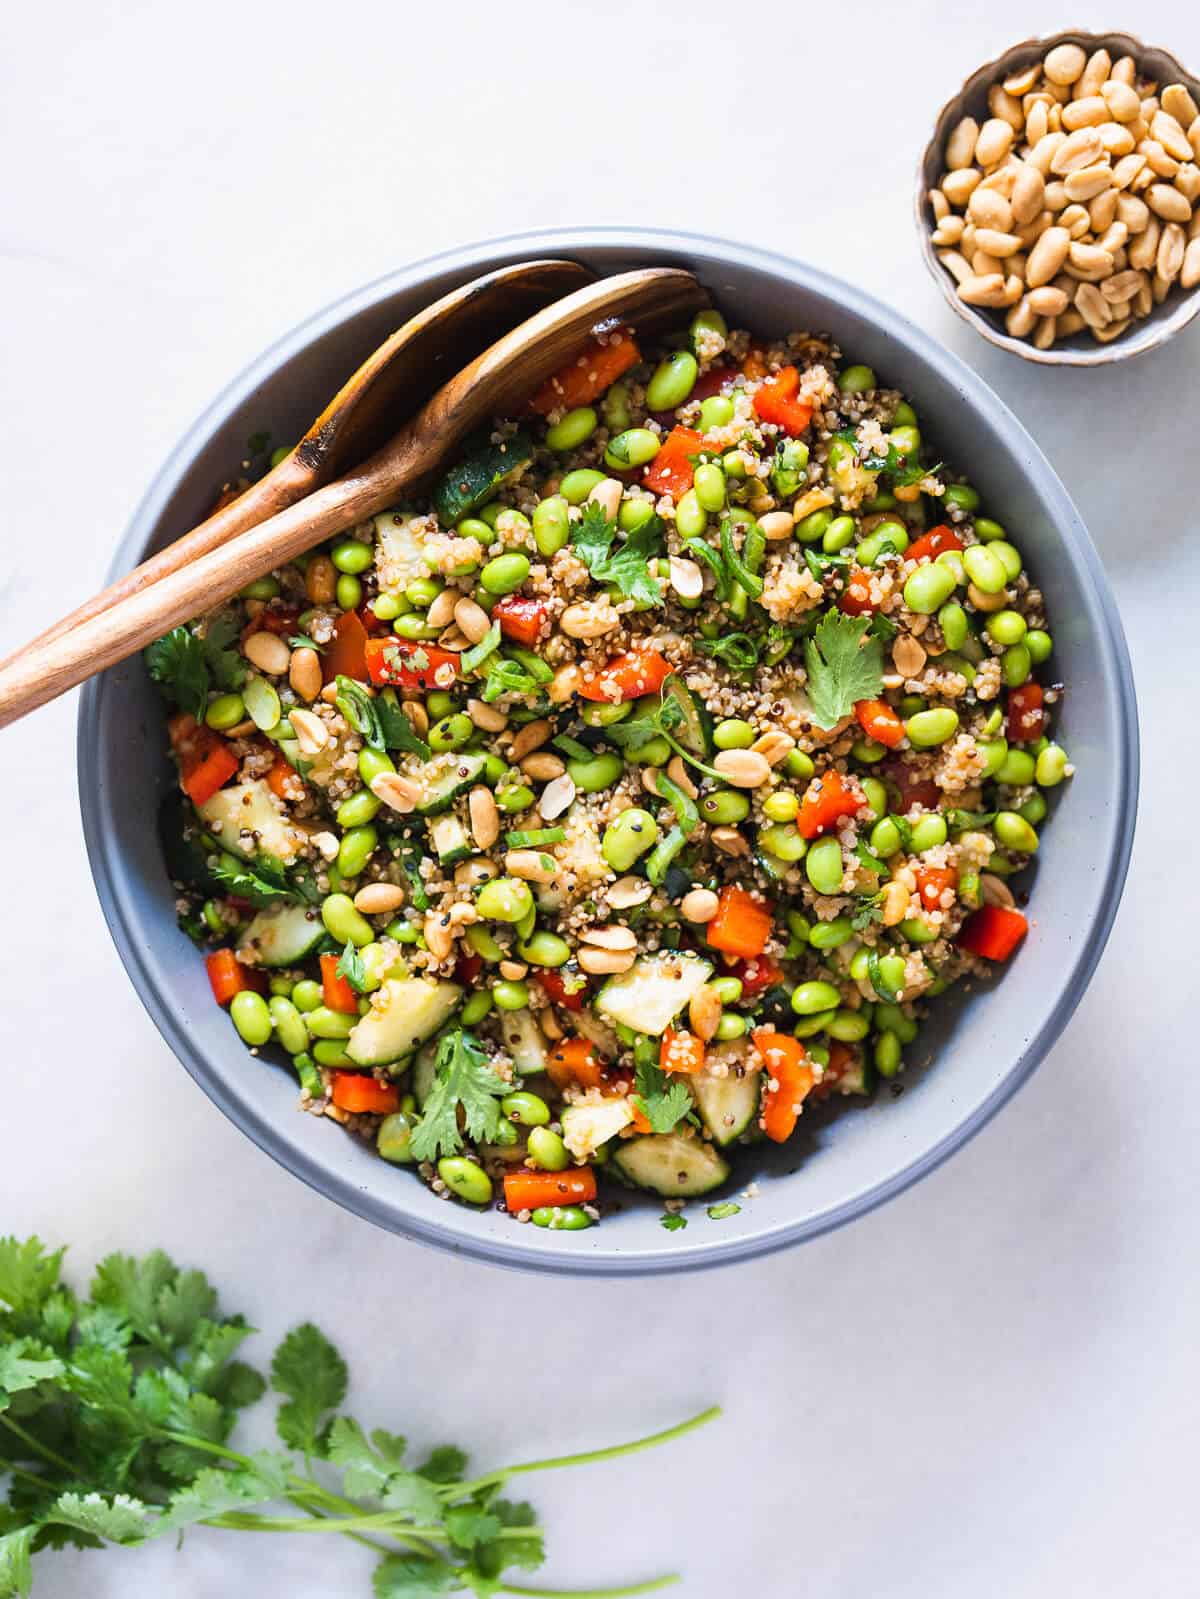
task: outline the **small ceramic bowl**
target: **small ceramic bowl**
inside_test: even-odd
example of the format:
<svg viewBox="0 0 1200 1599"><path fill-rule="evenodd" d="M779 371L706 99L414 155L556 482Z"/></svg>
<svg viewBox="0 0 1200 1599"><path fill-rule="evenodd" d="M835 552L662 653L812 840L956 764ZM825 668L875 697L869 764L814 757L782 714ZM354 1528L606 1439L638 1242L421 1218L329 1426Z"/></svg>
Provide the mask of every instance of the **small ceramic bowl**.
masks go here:
<svg viewBox="0 0 1200 1599"><path fill-rule="evenodd" d="M955 278L941 265L931 238L933 226L927 195L945 173L944 152L948 134L965 115L981 121L988 117L987 96L990 88L1063 43L1076 43L1090 54L1103 46L1116 58L1127 55L1135 58L1141 76L1166 84L1181 82L1200 104L1200 82L1165 50L1148 46L1127 33L1095 34L1070 30L1043 38L1024 40L974 72L939 112L931 138L920 158L916 178L915 215L922 256L951 308L988 341L1027 360L1048 366L1097 366L1127 359L1162 345L1200 313L1200 286L1185 292L1175 285L1162 303L1158 305L1128 333L1107 344L1098 344L1087 330L1071 335L1046 350L1036 348L1029 339L1011 336L1004 327L1004 312L969 305L957 296Z"/></svg>

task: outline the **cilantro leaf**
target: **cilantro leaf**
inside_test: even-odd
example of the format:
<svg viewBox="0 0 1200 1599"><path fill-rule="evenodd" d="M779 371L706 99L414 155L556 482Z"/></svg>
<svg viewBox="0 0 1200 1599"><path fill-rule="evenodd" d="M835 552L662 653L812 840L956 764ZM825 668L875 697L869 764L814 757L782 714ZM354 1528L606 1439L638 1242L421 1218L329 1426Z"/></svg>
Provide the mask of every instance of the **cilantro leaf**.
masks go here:
<svg viewBox="0 0 1200 1599"><path fill-rule="evenodd" d="M11 1596L27 1596L30 1592L32 1583L31 1552L34 1536L40 1530L35 1522L0 1535L0 1599L7 1599Z"/></svg>
<svg viewBox="0 0 1200 1599"><path fill-rule="evenodd" d="M442 1037L435 1064L435 1082L410 1143L414 1159L421 1162L457 1152L464 1145L458 1124L458 1109L463 1110L467 1133L473 1140L494 1140L500 1118L499 1100L511 1091L511 1085L497 1074L472 1034L459 1028Z"/></svg>
<svg viewBox="0 0 1200 1599"><path fill-rule="evenodd" d="M468 1456L455 1445L442 1445L434 1449L424 1463L417 1468L418 1472L429 1481L440 1484L448 1484L463 1477L469 1464Z"/></svg>
<svg viewBox="0 0 1200 1599"><path fill-rule="evenodd" d="M339 1352L318 1328L306 1322L291 1331L276 1349L271 1366L271 1386L286 1397L287 1402L281 1405L275 1419L281 1440L308 1455L320 1453L323 1442L321 1432L323 1418L344 1400L348 1381L347 1367Z"/></svg>
<svg viewBox="0 0 1200 1599"><path fill-rule="evenodd" d="M19 1338L0 1344L0 1413L7 1409L9 1396L31 1390L44 1382L50 1382L62 1375L65 1366L48 1347L30 1338Z"/></svg>
<svg viewBox="0 0 1200 1599"><path fill-rule="evenodd" d="M759 649L754 639L744 632L736 632L714 640L700 639L694 641L694 647L703 653L711 656L729 667L731 671L739 673L750 673L757 667L759 659Z"/></svg>
<svg viewBox="0 0 1200 1599"><path fill-rule="evenodd" d="M665 604L661 586L649 572L648 561L662 553L662 522L655 515L622 540L617 537L617 522L606 517L603 507L593 502L585 507L583 516L572 532L572 552L587 567L596 583L614 585L623 597L651 607Z"/></svg>
<svg viewBox="0 0 1200 1599"><path fill-rule="evenodd" d="M143 655L150 677L159 684L167 698L200 721L206 710L209 682L209 671L202 641L186 626L180 625L145 648Z"/></svg>
<svg viewBox="0 0 1200 1599"><path fill-rule="evenodd" d="M360 995L366 993L367 977L366 968L361 956L352 941L347 941L335 970L335 975L345 979L354 991Z"/></svg>
<svg viewBox="0 0 1200 1599"><path fill-rule="evenodd" d="M22 1241L8 1235L0 1240L0 1301L13 1313L38 1310L53 1291L58 1281L64 1250L49 1252L36 1236Z"/></svg>
<svg viewBox="0 0 1200 1599"><path fill-rule="evenodd" d="M123 1544L142 1542L154 1530L154 1523L142 1501L125 1494L118 1494L109 1499L95 1492L84 1495L68 1491L57 1498L49 1511L49 1518L60 1524L73 1527L107 1541Z"/></svg>
<svg viewBox="0 0 1200 1599"><path fill-rule="evenodd" d="M437 1555L404 1554L388 1556L375 1567L372 1580L376 1599L425 1599L429 1596L451 1593L461 1588L460 1569Z"/></svg>
<svg viewBox="0 0 1200 1599"><path fill-rule="evenodd" d="M881 642L873 637L863 642L869 628L866 620L830 610L805 644L804 652L808 677L807 692L815 724L828 731L850 713L858 701L877 697L882 688L883 655Z"/></svg>
<svg viewBox="0 0 1200 1599"><path fill-rule="evenodd" d="M635 1066L636 1089L641 1107L655 1133L670 1133L693 1105L691 1095L684 1083L677 1082L667 1086L667 1076L654 1061L642 1061Z"/></svg>
<svg viewBox="0 0 1200 1599"><path fill-rule="evenodd" d="M423 761L429 761L432 753L429 745L417 735L412 723L400 704L393 689L386 689L373 701L385 747L416 755Z"/></svg>
<svg viewBox="0 0 1200 1599"><path fill-rule="evenodd" d="M291 648L296 649L305 648L310 649L319 654L325 653L327 646L316 641L303 633L289 636L288 641Z"/></svg>
<svg viewBox="0 0 1200 1599"><path fill-rule="evenodd" d="M217 686L224 691L239 689L245 681L247 674L246 663L240 652L230 647L240 633L239 623L233 613L223 613L209 623L201 641L204 661Z"/></svg>
<svg viewBox="0 0 1200 1599"><path fill-rule="evenodd" d="M368 747L383 752L385 745L379 715L374 701L360 684L352 678L339 674L336 678L336 705L352 728L359 733Z"/></svg>
<svg viewBox="0 0 1200 1599"><path fill-rule="evenodd" d="M678 1213L669 1212L660 1217L660 1224L664 1230L671 1232L684 1229L687 1225L687 1220L683 1215Z"/></svg>
<svg viewBox="0 0 1200 1599"><path fill-rule="evenodd" d="M393 853L409 881L411 902L414 909L421 911L428 909L430 903L427 889L420 868L425 856L419 840L405 835L393 847Z"/></svg>
<svg viewBox="0 0 1200 1599"><path fill-rule="evenodd" d="M268 1503L285 1497L288 1491L289 1460L281 1454L264 1451L254 1455L245 1468L229 1469L206 1465L197 1470L191 1481L173 1494L158 1527L163 1532L180 1529L232 1511L244 1510L254 1505Z"/></svg>

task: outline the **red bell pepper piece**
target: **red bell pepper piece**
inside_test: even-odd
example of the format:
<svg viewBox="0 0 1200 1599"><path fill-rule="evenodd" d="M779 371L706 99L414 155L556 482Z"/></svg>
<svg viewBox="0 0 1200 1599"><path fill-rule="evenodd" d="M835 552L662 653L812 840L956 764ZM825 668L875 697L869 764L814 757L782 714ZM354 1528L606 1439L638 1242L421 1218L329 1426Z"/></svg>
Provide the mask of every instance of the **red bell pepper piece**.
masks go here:
<svg viewBox="0 0 1200 1599"><path fill-rule="evenodd" d="M556 1086L561 1089L571 1084L577 1084L585 1088L600 1087L603 1076L603 1066L590 1040L581 1036L560 1040L547 1053L547 1073Z"/></svg>
<svg viewBox="0 0 1200 1599"><path fill-rule="evenodd" d="M862 700L855 704L855 715L861 727L868 737L889 748L897 748L905 739L904 723L894 709L883 700Z"/></svg>
<svg viewBox="0 0 1200 1599"><path fill-rule="evenodd" d="M390 623L381 620L376 614L372 606L369 602L360 606L358 614L368 636L375 636L390 631Z"/></svg>
<svg viewBox="0 0 1200 1599"><path fill-rule="evenodd" d="M255 632L265 631L282 636L295 632L299 613L297 607L273 601L268 604L246 625L241 634L242 641Z"/></svg>
<svg viewBox="0 0 1200 1599"><path fill-rule="evenodd" d="M586 980L580 979L577 986L568 986L568 980L559 970L550 968L538 968L536 979L552 1003L576 1012L581 1011L584 1007L587 990Z"/></svg>
<svg viewBox="0 0 1200 1599"><path fill-rule="evenodd" d="M934 559L943 552L952 550L961 551L964 547L963 541L955 530L946 526L939 526L930 530L911 543L904 553L904 560Z"/></svg>
<svg viewBox="0 0 1200 1599"><path fill-rule="evenodd" d="M569 410L590 404L599 397L626 371L640 360L640 350L631 333L622 328L605 335L603 340L593 337L583 352L569 361L546 381L530 401L531 409L545 415L557 409Z"/></svg>
<svg viewBox="0 0 1200 1599"><path fill-rule="evenodd" d="M788 365L777 373L765 378L753 401L755 412L762 421L777 425L790 437L798 437L808 429L812 415L812 406L807 402L796 399L800 379L798 369Z"/></svg>
<svg viewBox="0 0 1200 1599"><path fill-rule="evenodd" d="M692 486L695 466L693 458L704 449L703 436L692 428L677 426L671 430L654 458L644 470L644 485L657 494L668 494L677 501Z"/></svg>
<svg viewBox="0 0 1200 1599"><path fill-rule="evenodd" d="M504 1178L505 1205L512 1214L545 1206L562 1206L572 1204L588 1203L596 1198L597 1186L594 1171L589 1166L558 1172L521 1171L507 1174Z"/></svg>
<svg viewBox="0 0 1200 1599"><path fill-rule="evenodd" d="M178 713L170 718L168 724L169 738L180 765L180 786L197 808L203 805L237 773L239 763L226 740L211 729L199 723L188 713Z"/></svg>
<svg viewBox="0 0 1200 1599"><path fill-rule="evenodd" d="M954 890L957 885L957 872L949 867L930 867L916 868L915 875L918 892L924 908L931 910L942 909L941 896L947 889Z"/></svg>
<svg viewBox="0 0 1200 1599"><path fill-rule="evenodd" d="M358 1015L358 997L350 983L336 972L341 957L333 954L324 954L319 957L322 982L323 1002L327 1008L341 1014Z"/></svg>
<svg viewBox="0 0 1200 1599"><path fill-rule="evenodd" d="M299 774L281 754L277 754L274 763L266 776L268 784L275 796L287 802L302 799L306 790L303 781Z"/></svg>
<svg viewBox="0 0 1200 1599"><path fill-rule="evenodd" d="M365 651L368 640L367 630L356 611L343 611L336 622L334 639L321 657L323 677L326 685L340 675L360 681L366 680L367 672Z"/></svg>
<svg viewBox="0 0 1200 1599"><path fill-rule="evenodd" d="M795 825L803 838L810 840L826 832L844 817L853 816L866 807L867 801L861 791L835 769L831 768L811 781L802 798Z"/></svg>
<svg viewBox="0 0 1200 1599"><path fill-rule="evenodd" d="M619 703L657 691L674 669L662 654L654 650L634 650L611 658L603 668L580 684L578 692L581 697L596 702Z"/></svg>
<svg viewBox="0 0 1200 1599"><path fill-rule="evenodd" d="M990 961L1002 962L1007 960L1027 933L1029 924L1025 916L1016 910L1001 906L986 905L973 913L964 924L958 936L959 946Z"/></svg>
<svg viewBox="0 0 1200 1599"><path fill-rule="evenodd" d="M706 925L706 939L711 948L748 960L755 959L761 954L769 938L772 926L772 906L735 885L729 885L720 892L716 915Z"/></svg>
<svg viewBox="0 0 1200 1599"><path fill-rule="evenodd" d="M368 1073L349 1071L336 1071L333 1075L331 1097L334 1105L350 1113L391 1114L399 1109L401 1097L399 1089L395 1084L380 1082Z"/></svg>
<svg viewBox="0 0 1200 1599"><path fill-rule="evenodd" d="M881 602L872 596L871 583L872 573L865 569L853 568L848 575L845 588L838 601L839 608L843 613L851 615L860 615L873 613Z"/></svg>
<svg viewBox="0 0 1200 1599"><path fill-rule="evenodd" d="M814 1075L802 1043L791 1035L768 1030L758 1030L753 1036L755 1046L763 1058L767 1081L763 1096L760 1123L768 1138L776 1142L785 1142L795 1129L803 1100L813 1087Z"/></svg>
<svg viewBox="0 0 1200 1599"><path fill-rule="evenodd" d="M694 1075L703 1070L705 1058L705 1042L693 1033L683 1030L678 1031L669 1027L661 1037L659 1066L663 1072Z"/></svg>
<svg viewBox="0 0 1200 1599"><path fill-rule="evenodd" d="M408 692L449 687L457 679L460 663L459 654L423 643L390 637L367 639L365 647L365 666L371 682L376 686L395 685Z"/></svg>
<svg viewBox="0 0 1200 1599"><path fill-rule="evenodd" d="M1045 724L1044 691L1038 683L1030 681L1010 691L1008 698L1007 727L1007 737L1010 743L1023 743L1034 742L1042 736Z"/></svg>
<svg viewBox="0 0 1200 1599"><path fill-rule="evenodd" d="M753 998L782 982L784 975L778 964L765 955L761 954L748 960L726 961L726 974L742 982L742 998Z"/></svg>
<svg viewBox="0 0 1200 1599"><path fill-rule="evenodd" d="M261 993L267 986L265 974L240 962L232 950L222 949L205 955L205 962L207 973L215 1000L220 1006L228 1005L237 993L248 990Z"/></svg>
<svg viewBox="0 0 1200 1599"><path fill-rule="evenodd" d="M534 647L542 634L549 615L549 607L545 602L532 598L511 594L498 599L491 612L492 619L499 622L502 635L526 647Z"/></svg>

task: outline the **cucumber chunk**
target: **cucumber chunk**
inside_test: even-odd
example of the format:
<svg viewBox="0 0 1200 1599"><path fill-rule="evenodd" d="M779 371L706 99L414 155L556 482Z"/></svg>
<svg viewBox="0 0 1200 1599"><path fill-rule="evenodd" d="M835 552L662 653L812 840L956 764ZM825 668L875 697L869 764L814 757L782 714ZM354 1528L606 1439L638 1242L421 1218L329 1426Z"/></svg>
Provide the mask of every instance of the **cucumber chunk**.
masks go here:
<svg viewBox="0 0 1200 1599"><path fill-rule="evenodd" d="M620 1023L646 1034L661 1035L709 978L713 969L711 962L695 954L684 952L665 952L638 959L629 971L609 979L595 999L595 1009L616 1023Z"/></svg>
<svg viewBox="0 0 1200 1599"><path fill-rule="evenodd" d="M501 486L529 464L533 456L529 435L519 430L501 444L486 443L453 466L438 483L433 492L434 507L443 528L454 524L487 502Z"/></svg>
<svg viewBox="0 0 1200 1599"><path fill-rule="evenodd" d="M310 907L293 904L271 905L257 913L238 940L238 953L251 952L261 966L271 968L298 966L325 938L325 927L319 914Z"/></svg>
<svg viewBox="0 0 1200 1599"><path fill-rule="evenodd" d="M762 1073L753 1072L738 1076L732 1061L729 1073L723 1076L716 1075L708 1068L688 1080L702 1121L717 1145L724 1147L734 1142L752 1126L758 1114Z"/></svg>
<svg viewBox="0 0 1200 1599"><path fill-rule="evenodd" d="M473 854L473 846L464 825L458 817L450 812L431 819L429 827L429 837L440 862L445 865L455 864Z"/></svg>
<svg viewBox="0 0 1200 1599"><path fill-rule="evenodd" d="M286 865L295 858L306 839L281 813L265 780L257 779L228 785L221 789L199 808L199 815L218 840L221 848L249 860L259 853L272 855ZM253 835L253 842L244 842L244 835Z"/></svg>
<svg viewBox="0 0 1200 1599"><path fill-rule="evenodd" d="M685 1138L673 1133L645 1136L628 1140L612 1157L613 1164L624 1177L636 1187L670 1198L702 1196L721 1186L730 1176L731 1166L715 1148L699 1138Z"/></svg>
<svg viewBox="0 0 1200 1599"><path fill-rule="evenodd" d="M522 1078L538 1075L546 1070L547 1042L537 1019L529 1008L499 1013L500 1031L504 1049L511 1057L515 1074Z"/></svg>
<svg viewBox="0 0 1200 1599"><path fill-rule="evenodd" d="M714 747L712 740L713 720L703 702L687 687L679 673L675 672L667 680L663 690L663 699L672 698L680 707L684 717L673 731L679 742L698 758L705 759L711 755Z"/></svg>
<svg viewBox="0 0 1200 1599"><path fill-rule="evenodd" d="M441 1027L459 1005L463 990L457 983L409 977L387 979L371 998L371 1010L353 1027L346 1044L346 1053L356 1065L367 1067L388 1064L409 1053Z"/></svg>
<svg viewBox="0 0 1200 1599"><path fill-rule="evenodd" d="M426 779L423 798L419 808L422 814L429 816L437 815L449 809L457 796L466 791L478 780L484 768L486 757L482 752L469 752L441 758L440 763L432 766L433 775Z"/></svg>

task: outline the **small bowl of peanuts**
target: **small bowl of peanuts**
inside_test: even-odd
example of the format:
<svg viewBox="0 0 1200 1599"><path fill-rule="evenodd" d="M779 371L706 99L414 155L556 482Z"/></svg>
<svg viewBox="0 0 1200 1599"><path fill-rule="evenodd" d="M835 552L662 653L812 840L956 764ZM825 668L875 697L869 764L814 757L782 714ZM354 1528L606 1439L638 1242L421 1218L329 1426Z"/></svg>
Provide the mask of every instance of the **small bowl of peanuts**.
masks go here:
<svg viewBox="0 0 1200 1599"><path fill-rule="evenodd" d="M1092 366L1130 357L1161 345L1200 312L1200 84L1170 55L1126 35L1071 32L1018 44L974 73L942 110L917 172L916 213L924 258L952 308L993 344L1043 365Z"/></svg>

